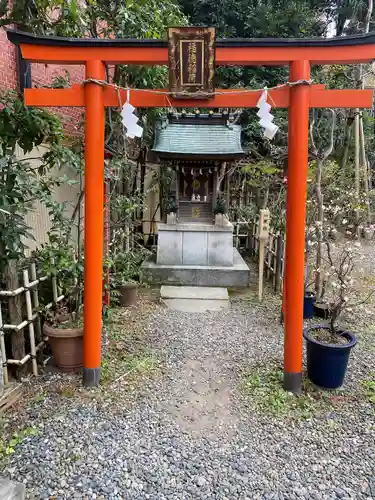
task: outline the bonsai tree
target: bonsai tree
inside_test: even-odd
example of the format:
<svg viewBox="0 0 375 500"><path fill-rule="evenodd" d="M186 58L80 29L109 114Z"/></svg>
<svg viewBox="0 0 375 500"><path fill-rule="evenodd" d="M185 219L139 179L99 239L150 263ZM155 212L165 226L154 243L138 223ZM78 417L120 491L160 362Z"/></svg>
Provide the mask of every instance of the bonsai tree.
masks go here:
<svg viewBox="0 0 375 500"><path fill-rule="evenodd" d="M368 294L366 298L360 301L356 300L356 291L355 287L356 281L353 276L353 272L355 268L355 261L360 257L359 250L361 246L359 242L347 242L335 258L333 251L333 245L331 241L325 240L326 254L325 259L329 266L329 270L325 272L325 286L329 288L329 298L328 303L330 334L333 342L337 339L336 334L341 331L339 322L345 310L352 312L355 308L360 307L368 301L375 291L374 289Z"/></svg>
<svg viewBox="0 0 375 500"><path fill-rule="evenodd" d="M358 301L357 297L356 283L353 273L358 255L359 243L347 241L341 248L337 248L327 237L324 231L324 245L322 253L322 264L326 264L327 269L320 269L325 285L327 297L329 320L329 324L320 324L309 326L303 331L307 344L307 372L311 381L317 385L325 388L336 389L342 385L345 375L351 349L355 346L357 340L354 334L340 325L340 320L345 310L351 311L367 302L374 290L363 300Z"/></svg>

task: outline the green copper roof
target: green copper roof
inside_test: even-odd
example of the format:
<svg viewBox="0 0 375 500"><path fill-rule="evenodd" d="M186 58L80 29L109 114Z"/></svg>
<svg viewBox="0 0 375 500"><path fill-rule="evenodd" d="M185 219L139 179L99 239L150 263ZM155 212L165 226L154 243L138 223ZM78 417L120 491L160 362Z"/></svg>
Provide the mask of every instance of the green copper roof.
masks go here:
<svg viewBox="0 0 375 500"><path fill-rule="evenodd" d="M241 146L241 126L237 125L212 124L202 124L170 123L165 121L158 124L155 133L155 139L154 146L152 150L161 156L167 156L172 155L176 157L181 156L222 157L236 157L242 155L244 152Z"/></svg>

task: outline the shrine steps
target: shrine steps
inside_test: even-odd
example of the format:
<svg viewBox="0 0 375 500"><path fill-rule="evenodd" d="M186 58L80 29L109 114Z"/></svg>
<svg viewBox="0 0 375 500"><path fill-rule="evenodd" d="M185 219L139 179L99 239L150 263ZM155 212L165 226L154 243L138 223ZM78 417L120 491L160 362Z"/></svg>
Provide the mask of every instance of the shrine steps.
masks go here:
<svg viewBox="0 0 375 500"><path fill-rule="evenodd" d="M145 261L142 265L141 276L143 282L152 284L163 285L177 285L203 287L248 287L250 276L250 270L238 251L234 248L234 253L233 266L226 267L222 266L184 265L175 265L157 264L155 258Z"/></svg>
<svg viewBox="0 0 375 500"><path fill-rule="evenodd" d="M182 202L181 200L179 207L178 218L181 223L185 222L186 223L199 222L203 223L212 224L213 222L213 211L211 203L203 202L204 203L196 202ZM200 215L195 214L196 210Z"/></svg>
<svg viewBox="0 0 375 500"><path fill-rule="evenodd" d="M160 291L161 301L170 309L186 312L194 312L217 311L229 309L229 296L226 288L212 287L175 286L163 285Z"/></svg>

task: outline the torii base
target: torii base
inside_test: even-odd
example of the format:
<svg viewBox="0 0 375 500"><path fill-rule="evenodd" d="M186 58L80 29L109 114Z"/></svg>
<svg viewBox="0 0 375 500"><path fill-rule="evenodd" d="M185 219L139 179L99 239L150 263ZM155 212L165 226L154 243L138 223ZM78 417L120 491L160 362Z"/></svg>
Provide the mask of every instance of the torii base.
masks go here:
<svg viewBox="0 0 375 500"><path fill-rule="evenodd" d="M100 378L101 368L84 368L83 371L83 385L88 388L91 387L95 387L99 386Z"/></svg>

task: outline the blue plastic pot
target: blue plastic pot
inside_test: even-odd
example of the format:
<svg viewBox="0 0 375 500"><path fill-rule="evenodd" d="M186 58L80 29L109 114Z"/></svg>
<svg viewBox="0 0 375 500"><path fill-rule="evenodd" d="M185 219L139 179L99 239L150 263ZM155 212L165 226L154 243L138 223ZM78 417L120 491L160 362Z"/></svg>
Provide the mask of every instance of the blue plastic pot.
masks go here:
<svg viewBox="0 0 375 500"><path fill-rule="evenodd" d="M316 297L314 293L310 292L306 292L304 296L304 308L303 315L304 319L308 319L313 317L314 313L314 305L316 301Z"/></svg>
<svg viewBox="0 0 375 500"><path fill-rule="evenodd" d="M305 328L303 334L306 341L307 349L307 370L308 378L316 385L328 389L336 389L343 384L346 372L351 349L356 345L357 339L355 335L350 332L339 330L337 333L348 339L348 344L323 344L312 338L310 334L313 330L322 329L329 329L328 325L313 325L315 326Z"/></svg>

